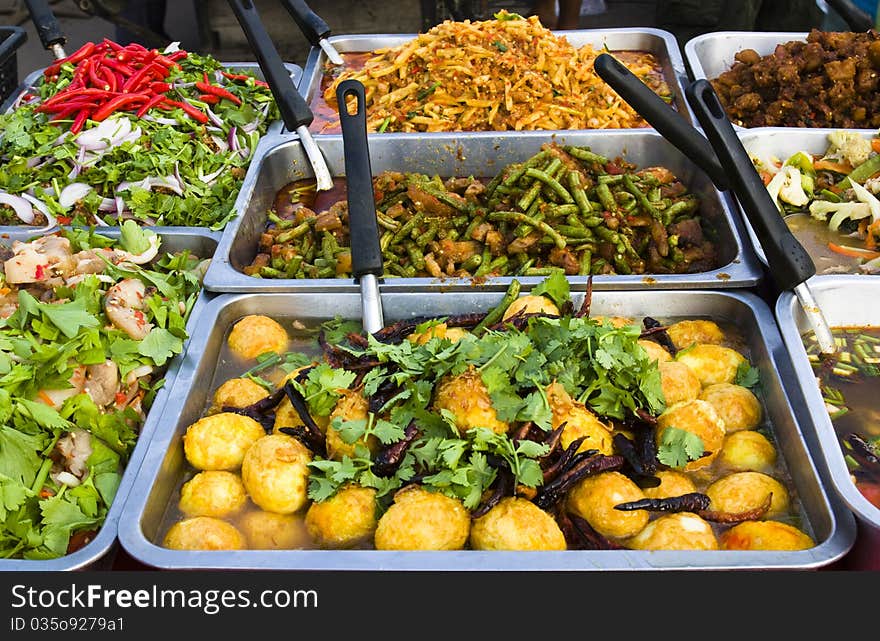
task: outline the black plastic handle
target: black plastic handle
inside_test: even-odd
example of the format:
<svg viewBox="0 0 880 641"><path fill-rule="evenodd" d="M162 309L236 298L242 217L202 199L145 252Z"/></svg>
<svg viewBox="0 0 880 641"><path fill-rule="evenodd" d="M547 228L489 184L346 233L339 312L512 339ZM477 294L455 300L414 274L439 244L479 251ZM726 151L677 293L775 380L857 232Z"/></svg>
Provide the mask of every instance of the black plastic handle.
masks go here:
<svg viewBox="0 0 880 641"><path fill-rule="evenodd" d="M62 46L67 42L67 38L62 31L60 25L55 16L47 0L25 0L27 8L42 44L44 48L49 49L53 46L58 45Z"/></svg>
<svg viewBox="0 0 880 641"><path fill-rule="evenodd" d="M340 82L336 92L343 138L352 260L352 272L356 277L366 274L383 275L383 261L380 244L366 125L366 103L364 85L358 80L350 79ZM348 112L348 100L352 95L357 99L354 113Z"/></svg>
<svg viewBox="0 0 880 641"><path fill-rule="evenodd" d="M711 85L706 79L699 79L685 89L686 97L722 164L726 168L731 181L733 190L756 234L766 257L770 273L780 291L788 290L808 279L816 273L815 263L788 227L760 177Z"/></svg>
<svg viewBox="0 0 880 641"><path fill-rule="evenodd" d="M288 130L292 132L304 125L309 125L313 120L313 114L307 103L297 89L261 19L252 0L229 0L230 5L247 38L253 52L278 105L283 120Z"/></svg>
<svg viewBox="0 0 880 641"><path fill-rule="evenodd" d="M729 183L726 173L707 139L695 128L665 102L626 67L610 54L602 53L594 60L594 68L597 74L613 89L638 113L662 135L709 176L715 186L720 190L728 190Z"/></svg>
<svg viewBox="0 0 880 641"><path fill-rule="evenodd" d="M331 32L330 28L326 22L319 16L302 0L281 0L304 35L313 46L317 46L321 40L329 36Z"/></svg>

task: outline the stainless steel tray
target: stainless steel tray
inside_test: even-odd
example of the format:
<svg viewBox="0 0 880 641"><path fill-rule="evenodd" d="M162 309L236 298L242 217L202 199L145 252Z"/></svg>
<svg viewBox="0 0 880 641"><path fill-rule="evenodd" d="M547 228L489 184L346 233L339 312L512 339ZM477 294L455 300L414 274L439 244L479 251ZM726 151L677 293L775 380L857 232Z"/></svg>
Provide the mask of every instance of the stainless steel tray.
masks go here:
<svg viewBox="0 0 880 641"><path fill-rule="evenodd" d="M717 232L719 269L694 274L676 274L593 276L593 285L595 289L686 288L714 288L749 287L759 282L763 272L748 244L738 218L702 171L654 130L604 130L569 132L520 132L514 137L492 132L434 135L372 134L368 137L373 175L388 169L421 172L443 176L492 176L509 163L525 160L548 142L589 146L593 151L612 157L622 156L641 167L666 165L703 200L703 217ZM241 270L255 257L260 235L265 229L268 211L279 189L291 181L312 176L311 166L298 139L286 139L272 147L268 139L260 155L252 163L236 203L237 216L226 225L216 256L205 277L205 288L219 292L277 291L360 291L354 279L267 279L248 276ZM416 286L428 290L459 291L507 289L512 276L491 278L476 285L472 279L450 278L446 279L386 277L381 284L384 291ZM343 143L340 136L317 136L316 141L333 176L345 176ZM532 276L518 278L524 285L537 284L543 277ZM587 276L570 276L570 281L585 283Z"/></svg>
<svg viewBox="0 0 880 641"><path fill-rule="evenodd" d="M690 121L696 122L682 91L687 83L687 74L679 46L673 34L664 30L644 27L634 28L584 29L553 32L558 36L564 36L576 49L588 44L599 51L606 48L611 51L636 50L653 53L661 65L664 77L672 92L675 109ZM326 39L339 53L354 52L368 52L380 48L397 46L413 40L419 34L367 34L359 35L332 36ZM312 47L305 64L299 87L300 92L310 104L316 93L320 90L324 66L327 61L326 53L319 47ZM519 132L512 132L500 132L513 136Z"/></svg>
<svg viewBox="0 0 880 641"><path fill-rule="evenodd" d="M693 80L704 79L712 80L733 66L735 53L745 49L753 49L761 56L772 54L777 45L792 41L806 41L808 32L763 32L720 31L698 35L686 42L684 48L684 57L689 70L689 75ZM809 131L811 128L788 128L798 131ZM733 125L736 130L748 130L749 128ZM695 124L699 125L698 121L694 120Z"/></svg>
<svg viewBox="0 0 880 641"><path fill-rule="evenodd" d="M160 417L164 405L179 396L178 388L174 389L183 358L182 353L171 360L165 375L166 382L158 392L142 426L137 442L122 476L114 500L110 506L104 523L92 541L75 552L55 559L41 560L11 559L0 559L0 571L55 571L105 569L105 559L117 543L117 531L125 501L139 472L150 441L161 424ZM199 229L179 228L155 228L156 233L162 237L160 252L176 252L189 249L201 257L210 257L217 250L217 233ZM198 319L212 295L203 290L193 307L186 329L191 338L198 327ZM27 241L34 237L33 231L20 230L0 234L0 245L9 246L14 240ZM118 238L121 232L116 228L96 232L109 237ZM189 340L184 345L184 354L188 346Z"/></svg>
<svg viewBox="0 0 880 641"><path fill-rule="evenodd" d="M726 291L604 291L592 293L591 314L639 316L647 315L670 322L678 318L708 317L736 325L746 342L751 362L760 370L767 422L772 426L779 448L780 460L784 461L817 546L804 551L636 551L632 550L543 552L539 554L497 551L401 552L362 550L310 550L174 551L153 543L161 535L162 519L184 473L182 435L210 403L213 392L205 382L212 380L228 329L243 315L258 313L281 319L299 319L308 325L335 317L355 319L360 315L360 294L276 293L218 295L207 304L180 368L176 388L188 391L172 399L163 409L160 428L154 436L119 522L120 545L134 558L151 566L167 569L208 569L371 570L532 571L754 569L813 569L833 562L848 552L855 539L855 519L841 504L830 501L817 475L783 389L777 365L784 348L769 307L752 293ZM428 314L439 315L486 310L499 303L502 293L474 292L453 296L413 289L387 293L382 296L386 322ZM584 293L574 293L577 308Z"/></svg>
<svg viewBox="0 0 880 641"><path fill-rule="evenodd" d="M796 375L786 386L800 389L805 401L805 415L801 423L802 430L815 457L826 468L830 478L830 488L838 494L876 541L876 554L880 559L880 510L869 502L852 483L839 441L822 398L801 338L810 328L797 298L790 292L785 292L778 299L775 306L775 315ZM810 279L810 287L829 324L833 326L880 326L880 280L847 275L817 276Z"/></svg>
<svg viewBox="0 0 880 641"><path fill-rule="evenodd" d="M805 128L767 127L766 128L740 129L738 135L746 151L761 157L775 156L782 161L800 150L811 154L822 155L828 147L828 133L841 130L837 128ZM732 206L740 212L745 230L754 251L761 262L767 265L767 261L755 230L740 209L737 202ZM823 270L831 268L836 264L830 261L815 262L817 274L823 274ZM876 135L876 130L855 130L868 140Z"/></svg>

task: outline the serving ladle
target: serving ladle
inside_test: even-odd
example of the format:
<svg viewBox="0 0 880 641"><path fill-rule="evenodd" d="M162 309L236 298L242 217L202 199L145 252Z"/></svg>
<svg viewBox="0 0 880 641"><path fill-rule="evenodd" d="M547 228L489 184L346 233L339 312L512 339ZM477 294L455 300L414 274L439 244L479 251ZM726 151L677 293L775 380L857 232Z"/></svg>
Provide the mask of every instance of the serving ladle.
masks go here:
<svg viewBox="0 0 880 641"><path fill-rule="evenodd" d="M364 86L359 80L350 79L340 82L336 91L344 147L350 242L353 274L360 284L362 309L362 322L365 332L372 334L383 327L384 323L378 279L383 273L383 259L380 244L373 186L366 125L366 102ZM355 111L348 111L352 103Z"/></svg>
<svg viewBox="0 0 880 641"><path fill-rule="evenodd" d="M779 293L791 289L798 299L814 332L822 355L834 355L837 351L837 346L829 326L806 281L816 273L815 263L784 221L709 82L703 78L689 85L685 91L687 100L706 135L701 134L613 56L604 53L597 56L594 65L597 74L652 126L707 174L719 190L731 190L756 233L766 258L769 271Z"/></svg>

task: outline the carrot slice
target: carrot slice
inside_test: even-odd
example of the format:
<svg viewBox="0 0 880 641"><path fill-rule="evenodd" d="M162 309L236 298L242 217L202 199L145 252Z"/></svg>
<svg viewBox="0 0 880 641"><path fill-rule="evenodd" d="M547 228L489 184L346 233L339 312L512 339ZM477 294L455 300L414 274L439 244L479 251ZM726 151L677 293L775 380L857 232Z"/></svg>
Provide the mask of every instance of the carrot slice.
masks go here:
<svg viewBox="0 0 880 641"><path fill-rule="evenodd" d="M848 163L820 159L814 162L814 169L818 171L825 170L843 174L849 174L854 168Z"/></svg>
<svg viewBox="0 0 880 641"><path fill-rule="evenodd" d="M880 252L839 245L829 241L828 246L830 250L842 255L854 258L863 258L869 260L880 257Z"/></svg>
<svg viewBox="0 0 880 641"><path fill-rule="evenodd" d="M871 146L873 151L880 153L880 138L873 138L871 141Z"/></svg>

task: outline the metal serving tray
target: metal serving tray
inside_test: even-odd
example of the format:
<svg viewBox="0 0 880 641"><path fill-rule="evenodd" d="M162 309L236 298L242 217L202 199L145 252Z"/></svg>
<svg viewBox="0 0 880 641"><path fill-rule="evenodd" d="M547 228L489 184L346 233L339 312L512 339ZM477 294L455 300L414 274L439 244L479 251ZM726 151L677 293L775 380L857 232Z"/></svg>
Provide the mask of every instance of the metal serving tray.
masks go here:
<svg viewBox="0 0 880 641"><path fill-rule="evenodd" d="M531 553L495 551L401 552L366 550L310 550L174 551L156 544L167 507L177 500L177 489L185 471L182 437L187 427L202 416L214 393L206 382L212 380L229 327L243 315L259 313L283 320L297 319L309 325L338 316L354 320L361 316L359 294L275 293L217 295L206 306L180 368L176 388L188 391L171 399L162 412L161 427L154 436L119 522L120 545L134 558L150 566L167 569L399 570L530 571L753 569L814 569L835 561L848 552L855 538L855 520L842 506L831 502L818 478L781 383L777 365L784 348L769 307L752 293L726 291L603 291L592 293L591 313L640 317L647 315L669 322L682 318L707 317L736 325L746 343L750 361L760 370L765 416L775 433L780 461L784 461L803 509L800 513L818 545L804 551L575 551ZM488 310L499 302L503 294L495 292L472 292L455 296L414 290L386 293L382 296L386 322L423 315L445 315ZM573 295L575 308L581 303L584 289Z"/></svg>
<svg viewBox="0 0 880 641"><path fill-rule="evenodd" d="M721 288L754 286L762 276L760 266L747 243L739 222L726 201L713 186L707 176L673 146L653 130L582 131L575 132L520 132L514 137L492 132L434 135L370 134L371 169L375 175L385 170L420 172L444 177L459 176L492 176L509 163L523 161L540 150L541 145L550 141L589 147L595 152L612 157L620 156L642 167L666 165L703 200L703 217L718 234L719 269L694 274L594 275L593 288ZM219 292L277 291L359 291L359 285L352 279L272 279L247 276L242 270L256 255L260 234L266 229L267 213L279 189L291 181L313 176L311 166L299 141L288 139L270 148L269 140L263 148L264 152L252 163L235 205L239 215L226 225L216 256L205 277L205 288ZM386 277L380 285L385 291L416 286L424 289L468 291L476 289L506 289L513 277L507 276L487 279L476 284L471 278L449 278L445 279ZM319 136L315 139L333 176L345 176L343 141L340 137ZM517 277L524 285L537 284L543 276ZM586 282L587 276L569 276L571 282Z"/></svg>
<svg viewBox="0 0 880 641"><path fill-rule="evenodd" d="M636 50L654 54L661 66L664 77L672 92L675 109L685 117L693 121L694 117L684 97L683 90L687 83L687 74L679 46L673 34L664 30L640 27L636 29L630 28L591 29L559 31L555 35L565 37L576 49L588 44L600 52L606 48L611 51ZM339 53L354 52L368 52L379 48L400 46L416 38L418 34L368 34L356 35L332 36L326 39ZM316 93L320 91L324 67L327 60L326 53L319 47L312 47L305 64L299 88L300 92L310 104ZM519 132L512 132L500 132L513 136ZM317 135L337 135L337 134L314 134Z"/></svg>
<svg viewBox="0 0 880 641"><path fill-rule="evenodd" d="M880 560L880 509L872 505L857 489L851 480L839 441L821 395L801 338L810 328L802 309L792 292L785 292L777 300L774 311L797 378L786 386L799 389L805 400L804 415L801 421L802 430L815 457L827 470L830 477L830 486L842 499L875 540L875 554ZM880 280L843 275L830 276L816 276L810 279L810 287L829 324L833 326L880 326Z"/></svg>
<svg viewBox="0 0 880 641"><path fill-rule="evenodd" d="M768 127L764 128L742 129L737 133L746 151L761 157L774 156L783 161L788 157L799 151L822 156L828 146L828 135L832 132L842 130L838 128L803 128ZM756 255L762 263L767 264L767 260L755 231L745 215L742 215L743 225ZM815 262L817 274L823 274L823 270L832 268L839 263L827 260ZM874 138L876 130L847 130L859 132L866 139ZM736 203L735 208L740 208Z"/></svg>
<svg viewBox="0 0 880 641"><path fill-rule="evenodd" d="M183 357L179 355L170 360L165 376L166 382L158 392L141 428L139 437L123 474L114 500L110 506L104 523L92 541L75 552L55 559L41 560L11 559L0 559L0 571L54 571L104 569L108 555L117 542L117 530L125 501L139 471L150 441L160 425L160 417L163 406L180 395L179 387L175 388L175 383ZM215 233L200 229L176 228L155 228L156 232L162 239L159 252L176 252L188 250L201 257L211 257L216 250L218 240ZM198 328L198 319L211 295L203 289L192 309L186 330L191 337ZM33 231L18 230L10 233L0 233L0 246L9 246L16 240L25 242L34 238ZM111 238L119 238L120 230L116 228L96 232ZM184 353L188 346L189 340L184 345Z"/></svg>
<svg viewBox="0 0 880 641"><path fill-rule="evenodd" d="M685 43L684 50L685 61L689 69L689 75L693 80L704 79L713 80L722 73L730 69L734 62L735 53L745 49L753 49L761 56L772 54L777 45L792 41L806 41L808 32L765 32L719 31L696 36ZM737 125L733 125L738 131L751 129ZM789 128L798 131L808 130L811 128ZM695 124L699 125L698 121L694 120Z"/></svg>

